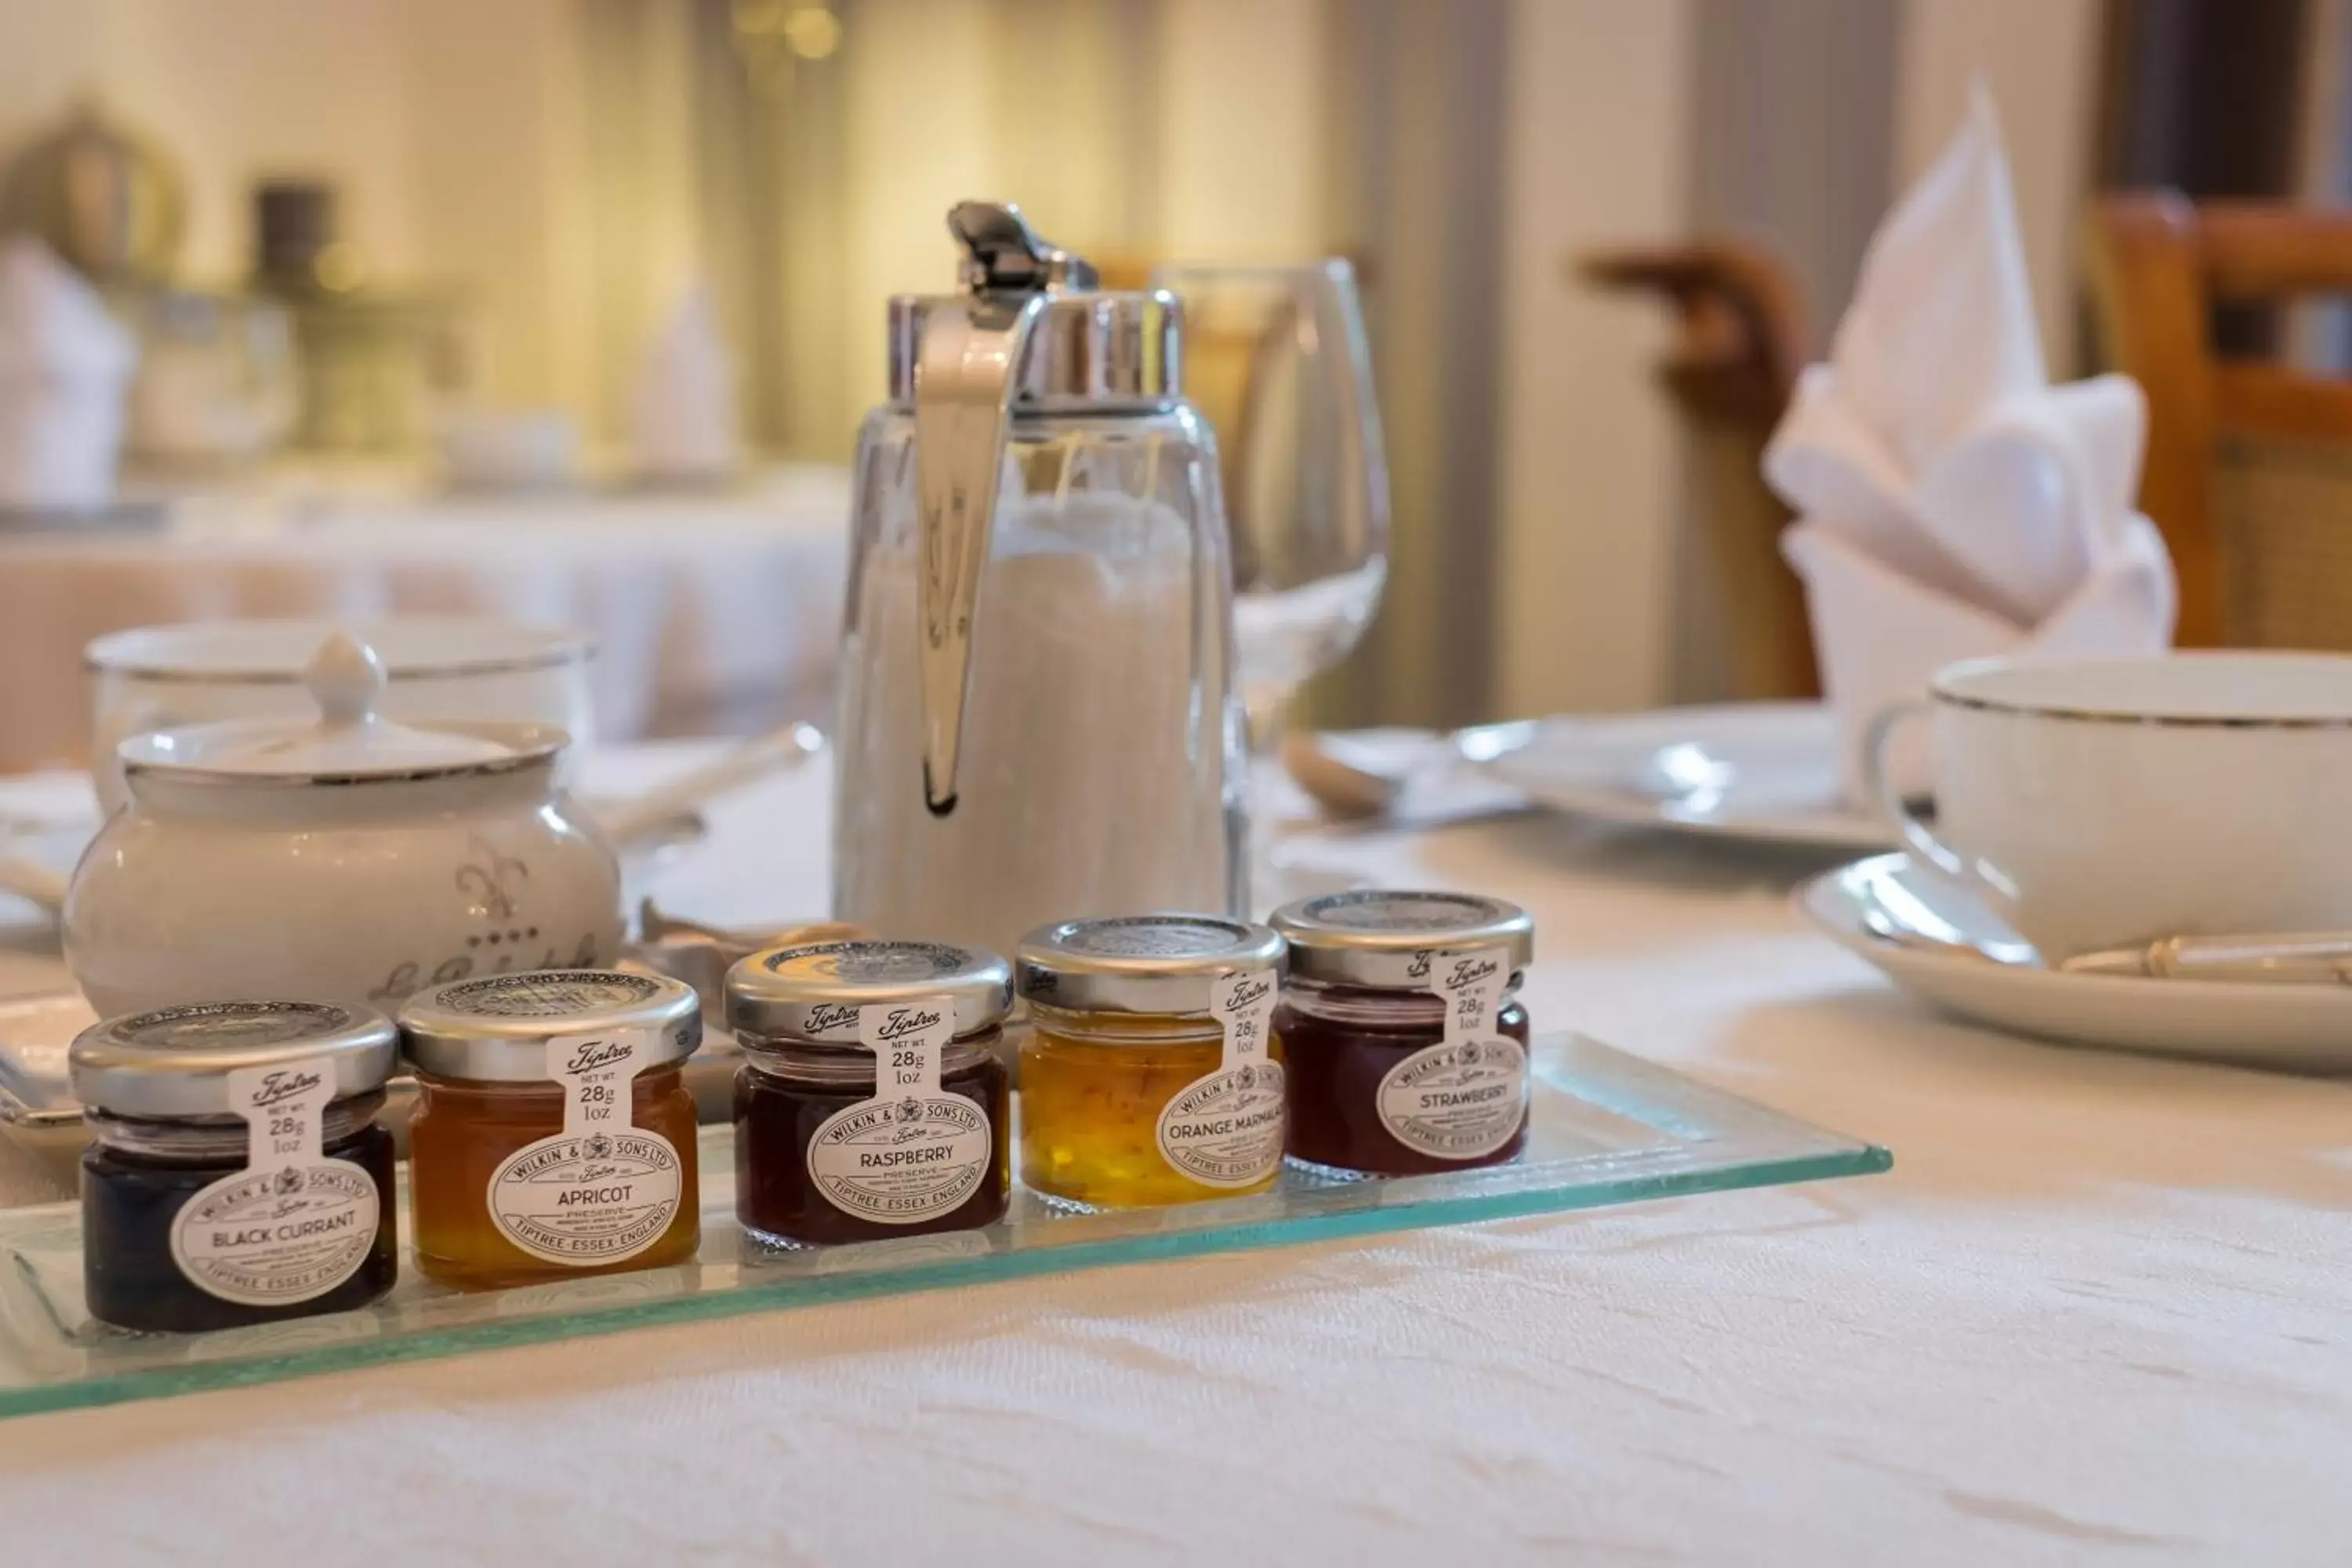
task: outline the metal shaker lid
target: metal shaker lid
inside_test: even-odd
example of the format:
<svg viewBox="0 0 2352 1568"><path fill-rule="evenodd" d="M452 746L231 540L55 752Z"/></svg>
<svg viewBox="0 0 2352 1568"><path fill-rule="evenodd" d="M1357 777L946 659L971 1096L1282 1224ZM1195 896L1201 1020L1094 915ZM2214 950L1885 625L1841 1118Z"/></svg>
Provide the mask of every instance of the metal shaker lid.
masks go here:
<svg viewBox="0 0 2352 1568"><path fill-rule="evenodd" d="M1159 405L1181 396L1184 316L1182 301L1169 290L1101 291L1095 268L1082 258L1043 239L1031 229L1015 205L965 201L950 210L949 226L964 251L961 296L896 296L888 302L888 386L892 403L909 406L917 401L917 369L923 342L940 319L961 320L972 298L1003 300L1045 297L1018 349L1009 374L1010 406L1018 413Z"/></svg>
<svg viewBox="0 0 2352 1568"><path fill-rule="evenodd" d="M942 819L955 811L981 573L989 554L1010 429L1018 412L1060 408L1097 412L1162 402L1174 395L1180 366L1181 312L1171 296L1100 293L1092 266L1036 237L1013 205L964 202L950 210L949 227L963 251L962 294L894 300L891 309L891 378L893 400L912 409L916 501L918 671L924 749L921 780L927 809Z"/></svg>

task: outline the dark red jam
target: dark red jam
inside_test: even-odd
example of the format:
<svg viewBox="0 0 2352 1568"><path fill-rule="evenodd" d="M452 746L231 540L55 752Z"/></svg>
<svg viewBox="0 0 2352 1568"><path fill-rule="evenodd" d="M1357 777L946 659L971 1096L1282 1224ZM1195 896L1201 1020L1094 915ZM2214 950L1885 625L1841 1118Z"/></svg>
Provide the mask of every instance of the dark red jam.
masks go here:
<svg viewBox="0 0 2352 1568"><path fill-rule="evenodd" d="M779 1043L779 1049L756 1051L737 1076L734 1106L738 1218L755 1239L783 1245L829 1245L976 1228L1003 1217L1011 1193L1010 1095L1007 1071L992 1048L957 1043L940 1075L940 1089L971 1107L940 1106L927 1116L910 1101L902 1122L908 1136L894 1144L884 1123L866 1136L852 1121L834 1120L875 1097L872 1058L864 1054ZM882 1214L909 1215L904 1219L871 1217Z"/></svg>
<svg viewBox="0 0 2352 1568"><path fill-rule="evenodd" d="M1432 1173L1503 1163L1517 1156L1527 1138L1526 1094L1518 1091L1517 1123L1501 1146L1461 1157L1447 1157L1402 1141L1382 1111L1382 1089L1401 1064L1444 1041L1444 1007L1426 994L1328 985L1294 990L1277 1011L1274 1027L1285 1046L1289 1122L1286 1152L1295 1161L1346 1172L1389 1175ZM1528 1013L1516 998L1507 998L1497 1016L1498 1028L1525 1052L1530 1037ZM1474 1092L1500 1093L1496 1085ZM1391 1111L1399 1091L1391 1086Z"/></svg>
<svg viewBox="0 0 2352 1568"><path fill-rule="evenodd" d="M173 1223L203 1189L246 1168L243 1136L223 1141L220 1153L180 1156L100 1142L85 1152L81 1163L86 1302L92 1316L116 1327L136 1331L184 1332L241 1327L361 1308L381 1299L397 1279L396 1204L393 1135L372 1121L322 1147L325 1157L355 1164L366 1172L375 1186L378 1219L374 1243L353 1274L317 1297L277 1306L251 1306L224 1299L199 1287L176 1264L172 1247Z"/></svg>

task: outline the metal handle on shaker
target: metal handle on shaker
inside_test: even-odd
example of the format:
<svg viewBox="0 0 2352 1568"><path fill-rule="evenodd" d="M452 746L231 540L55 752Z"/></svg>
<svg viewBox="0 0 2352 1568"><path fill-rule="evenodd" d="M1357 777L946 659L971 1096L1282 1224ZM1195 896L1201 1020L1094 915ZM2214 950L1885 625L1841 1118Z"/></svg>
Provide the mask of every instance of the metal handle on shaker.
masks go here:
<svg viewBox="0 0 2352 1568"><path fill-rule="evenodd" d="M919 529L918 595L926 805L936 816L952 813L970 671L972 621L992 527L1014 374L1034 323L1046 307L1043 293L1009 300L984 298L931 303L915 370L915 435Z"/></svg>

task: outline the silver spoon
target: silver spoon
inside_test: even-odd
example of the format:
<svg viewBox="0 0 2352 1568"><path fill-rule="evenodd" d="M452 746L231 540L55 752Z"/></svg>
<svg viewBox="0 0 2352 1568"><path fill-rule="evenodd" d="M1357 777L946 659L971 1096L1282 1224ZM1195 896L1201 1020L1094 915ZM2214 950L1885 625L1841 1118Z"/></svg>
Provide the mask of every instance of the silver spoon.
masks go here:
<svg viewBox="0 0 2352 1568"><path fill-rule="evenodd" d="M1537 725L1530 720L1474 726L1432 736L1427 752L1401 758L1391 750L1338 732L1293 731L1283 737L1279 752L1283 765L1305 794L1335 817L1356 818L1383 816L1395 808L1411 777L1430 768L1462 762L1487 762L1526 746L1533 739Z"/></svg>

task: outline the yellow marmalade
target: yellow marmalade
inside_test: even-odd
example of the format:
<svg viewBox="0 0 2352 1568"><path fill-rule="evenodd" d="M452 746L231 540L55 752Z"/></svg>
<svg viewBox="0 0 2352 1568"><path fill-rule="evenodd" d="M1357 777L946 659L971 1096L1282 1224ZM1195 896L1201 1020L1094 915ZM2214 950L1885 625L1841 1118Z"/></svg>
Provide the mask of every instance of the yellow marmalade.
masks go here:
<svg viewBox="0 0 2352 1568"><path fill-rule="evenodd" d="M1021 1175L1032 1190L1062 1205L1090 1208L1154 1205L1251 1194L1273 1184L1283 1159L1286 1114L1282 1051L1270 1028L1283 968L1284 942L1270 928L1212 916L1160 914L1066 922L1032 933L1017 949L1015 984L1031 1006L1033 1031L1021 1050Z"/></svg>

